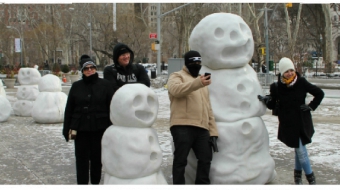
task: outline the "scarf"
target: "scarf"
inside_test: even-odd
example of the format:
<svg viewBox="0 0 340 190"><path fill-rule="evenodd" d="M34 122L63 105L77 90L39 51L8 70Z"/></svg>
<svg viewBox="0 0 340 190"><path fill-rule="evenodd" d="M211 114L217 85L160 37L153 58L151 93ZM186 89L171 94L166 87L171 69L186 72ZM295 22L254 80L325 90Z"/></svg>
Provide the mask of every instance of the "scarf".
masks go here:
<svg viewBox="0 0 340 190"><path fill-rule="evenodd" d="M82 77L84 82L87 84L91 83L99 78L97 71L96 73L87 77L83 74Z"/></svg>

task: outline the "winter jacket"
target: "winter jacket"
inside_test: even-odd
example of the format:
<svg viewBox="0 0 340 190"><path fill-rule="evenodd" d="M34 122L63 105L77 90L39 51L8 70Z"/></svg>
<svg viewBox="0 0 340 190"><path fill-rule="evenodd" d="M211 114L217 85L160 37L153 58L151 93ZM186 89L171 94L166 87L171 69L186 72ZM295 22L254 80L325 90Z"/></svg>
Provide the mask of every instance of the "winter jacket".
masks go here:
<svg viewBox="0 0 340 190"><path fill-rule="evenodd" d="M113 54L113 58L114 64L112 65L106 66L103 73L104 79L106 79L110 81L115 91L125 84L130 83L140 83L144 84L149 87L150 87L150 81L149 77L145 71L145 68L141 65L137 64L133 64L134 54L130 48L124 44L120 43L114 47ZM126 68L122 67L118 62L118 58L117 53L119 49L123 48L124 46L130 53L130 61Z"/></svg>
<svg viewBox="0 0 340 190"><path fill-rule="evenodd" d="M170 119L170 126L179 125L188 125L202 128L206 129L210 132L210 136L218 136L218 132L216 126L215 119L211 107L208 88L201 83L200 77L194 78L188 72L185 65L181 71L172 73L169 78L167 83L168 91L170 102L170 108L171 112Z"/></svg>
<svg viewBox="0 0 340 190"><path fill-rule="evenodd" d="M274 109L276 100L280 101L279 102L279 112L278 116L279 124L278 135L278 139L290 147L295 148L299 148L299 137L301 140L303 145L311 143L311 139L314 133L314 128L312 118L310 111L302 111L300 107L301 105L306 104L305 101L307 93L309 93L314 96L313 100L307 105L314 110L318 107L322 100L324 96L324 92L318 87L310 83L297 72L296 73L298 78L296 82L293 86L289 87L285 84L280 81L281 76L279 73L277 85L277 91L274 83L270 85L270 95L273 99L266 104L269 109Z"/></svg>
<svg viewBox="0 0 340 190"><path fill-rule="evenodd" d="M66 141L68 141L68 133L70 129L81 131L96 131L100 130L105 129L111 125L110 116L110 105L112 97L114 93L112 86L109 81L99 78L96 72L96 77L89 82L84 82L84 79L77 81L73 83L69 92L69 93L65 110L63 131Z"/></svg>

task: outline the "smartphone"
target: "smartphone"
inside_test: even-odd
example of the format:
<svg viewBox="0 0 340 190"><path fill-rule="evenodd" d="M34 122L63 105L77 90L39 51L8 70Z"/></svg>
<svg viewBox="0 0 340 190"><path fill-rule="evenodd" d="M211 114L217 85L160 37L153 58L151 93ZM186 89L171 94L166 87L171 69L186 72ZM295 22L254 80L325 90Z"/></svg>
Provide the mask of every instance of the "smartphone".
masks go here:
<svg viewBox="0 0 340 190"><path fill-rule="evenodd" d="M206 76L210 76L212 74L207 72L203 75ZM209 77L206 79L209 80L211 78Z"/></svg>

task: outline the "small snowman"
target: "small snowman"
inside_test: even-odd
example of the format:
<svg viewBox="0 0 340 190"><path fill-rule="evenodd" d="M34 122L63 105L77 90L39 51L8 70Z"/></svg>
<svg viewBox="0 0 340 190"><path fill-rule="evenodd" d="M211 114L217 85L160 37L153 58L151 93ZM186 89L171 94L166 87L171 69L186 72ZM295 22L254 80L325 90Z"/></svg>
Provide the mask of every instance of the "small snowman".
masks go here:
<svg viewBox="0 0 340 190"><path fill-rule="evenodd" d="M35 101L33 107L31 115L36 122L41 123L49 124L50 123L60 123L64 121L64 113L67 100L67 95L62 92L62 87L60 79L56 76L52 74L47 74L41 78L38 85L40 92Z"/></svg>
<svg viewBox="0 0 340 190"><path fill-rule="evenodd" d="M102 138L102 159L103 169L105 173L104 178L104 184L167 184L166 180L160 168L162 161L162 152L158 140L157 132L151 127L156 119L158 111L158 98L154 91L142 84L126 84L114 93L110 107L110 118L113 124L105 132Z"/></svg>
<svg viewBox="0 0 340 190"><path fill-rule="evenodd" d="M2 122L7 121L7 120L10 116L12 109L11 105L7 98L6 97L6 93L3 87L2 81L0 81L0 111L1 109L0 116L0 122Z"/></svg>
<svg viewBox="0 0 340 190"><path fill-rule="evenodd" d="M41 75L37 69L35 68L20 68L19 72L18 73L18 80L20 84L20 86L18 86L17 93L17 99L18 99L13 105L13 110L15 115L27 117L31 117L31 113L33 106L33 104L35 100L39 93L38 83L41 77Z"/></svg>
<svg viewBox="0 0 340 190"><path fill-rule="evenodd" d="M265 114L266 108L257 98L257 94L263 94L261 87L256 74L252 67L248 64L252 57L254 52L254 43L251 31L249 27L240 16L228 13L214 13L203 18L194 28L189 39L190 48L197 51L202 55L202 65L201 74L207 72L211 73L212 82L209 86L210 98L219 134L219 137L217 141L219 152L213 155L213 159L211 164L210 177L212 184L263 184L271 182L276 176L274 159L270 156L269 149L269 135L261 116ZM195 157L192 151L189 156L186 177L188 183L193 183L196 167Z"/></svg>

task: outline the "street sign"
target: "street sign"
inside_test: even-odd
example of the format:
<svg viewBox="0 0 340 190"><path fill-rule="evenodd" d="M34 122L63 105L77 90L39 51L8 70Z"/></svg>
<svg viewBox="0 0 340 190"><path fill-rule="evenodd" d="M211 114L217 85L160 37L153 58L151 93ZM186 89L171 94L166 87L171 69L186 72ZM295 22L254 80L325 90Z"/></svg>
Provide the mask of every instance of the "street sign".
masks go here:
<svg viewBox="0 0 340 190"><path fill-rule="evenodd" d="M149 35L149 39L157 39L157 33L150 33Z"/></svg>

